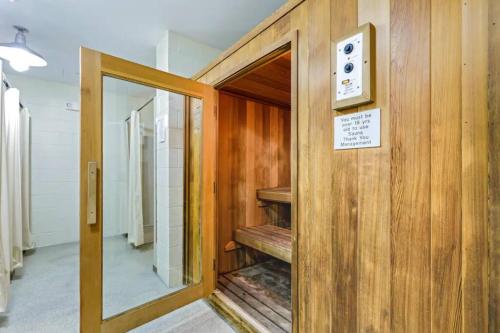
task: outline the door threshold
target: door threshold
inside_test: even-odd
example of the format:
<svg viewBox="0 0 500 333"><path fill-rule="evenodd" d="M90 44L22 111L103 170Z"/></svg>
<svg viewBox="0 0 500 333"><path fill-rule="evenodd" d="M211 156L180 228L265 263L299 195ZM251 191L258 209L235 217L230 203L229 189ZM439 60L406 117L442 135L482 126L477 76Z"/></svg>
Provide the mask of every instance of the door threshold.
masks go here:
<svg viewBox="0 0 500 333"><path fill-rule="evenodd" d="M217 311L230 322L237 331L243 333L271 333L268 329L255 319L242 308L221 291L216 288L213 293L209 296L208 301L215 309Z"/></svg>

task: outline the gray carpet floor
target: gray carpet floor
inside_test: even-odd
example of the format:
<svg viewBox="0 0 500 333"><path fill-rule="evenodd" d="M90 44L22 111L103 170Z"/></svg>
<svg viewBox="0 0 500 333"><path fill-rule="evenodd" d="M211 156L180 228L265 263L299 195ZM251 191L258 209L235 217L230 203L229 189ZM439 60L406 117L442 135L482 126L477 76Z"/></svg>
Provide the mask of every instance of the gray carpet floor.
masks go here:
<svg viewBox="0 0 500 333"><path fill-rule="evenodd" d="M11 285L9 303L7 312L0 315L0 332L11 333L55 333L78 332L79 328L79 250L78 243L72 243L41 248L25 256L24 268L17 270ZM104 292L108 293L104 303L110 313L120 312L127 308L167 293L171 291L147 268L138 264L137 260L144 262L145 258L149 259L153 254L146 249L134 253L129 264L134 265L136 274L128 275L127 280L112 275L121 273L128 268L122 265L110 266L108 271L110 284L105 280ZM234 331L205 301L200 300L157 319L132 331L138 333L176 332L181 333L229 333ZM130 285L143 286L143 290L136 290L132 297L127 297L127 289ZM123 251L123 244L117 241L109 248ZM110 256L107 260L117 263L116 259L120 254L109 252Z"/></svg>

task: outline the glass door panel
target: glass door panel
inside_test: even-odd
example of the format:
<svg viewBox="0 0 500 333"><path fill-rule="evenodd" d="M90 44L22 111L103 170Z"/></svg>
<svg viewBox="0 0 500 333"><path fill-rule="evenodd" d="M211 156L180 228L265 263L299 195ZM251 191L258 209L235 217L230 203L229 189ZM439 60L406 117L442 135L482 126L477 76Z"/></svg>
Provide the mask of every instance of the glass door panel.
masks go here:
<svg viewBox="0 0 500 333"><path fill-rule="evenodd" d="M212 87L87 49L82 49L82 101L81 258L81 330L85 332L119 332L128 330L208 294L214 289L214 199L213 184L215 171L214 158L214 93Z"/></svg>
<svg viewBox="0 0 500 333"><path fill-rule="evenodd" d="M189 117L188 101L202 108L202 100L111 77L103 77L103 300L103 319L107 318L161 297L178 291L200 281L194 279L193 272L199 271L200 225L190 226L185 218L186 197L189 193L184 179L185 169L185 155L192 166L185 171L194 178L194 184L200 184L199 177L201 169L200 149L190 152L189 147L201 147L200 125L201 112L194 117ZM192 189L195 194L191 199L194 205L192 218L199 221L199 191ZM193 127L186 129L185 122L191 120Z"/></svg>

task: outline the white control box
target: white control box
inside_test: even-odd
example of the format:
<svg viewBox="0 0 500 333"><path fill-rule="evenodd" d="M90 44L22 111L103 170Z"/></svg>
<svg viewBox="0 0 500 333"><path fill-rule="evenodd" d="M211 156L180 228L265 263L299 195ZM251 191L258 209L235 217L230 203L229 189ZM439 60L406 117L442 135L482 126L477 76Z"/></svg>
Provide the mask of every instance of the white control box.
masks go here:
<svg viewBox="0 0 500 333"><path fill-rule="evenodd" d="M344 100L349 98L361 96L363 83L362 80L362 71L363 57L362 53L363 45L363 36L361 32L352 37L345 39L337 44L336 82L337 90L336 92L338 101ZM349 49L349 53L345 51Z"/></svg>
<svg viewBox="0 0 500 333"><path fill-rule="evenodd" d="M332 43L332 66L333 70L332 77L332 109L339 110L350 108L355 106L372 102L372 94L374 87L372 82L374 67L372 52L374 52L374 27L369 22L359 28L354 32Z"/></svg>

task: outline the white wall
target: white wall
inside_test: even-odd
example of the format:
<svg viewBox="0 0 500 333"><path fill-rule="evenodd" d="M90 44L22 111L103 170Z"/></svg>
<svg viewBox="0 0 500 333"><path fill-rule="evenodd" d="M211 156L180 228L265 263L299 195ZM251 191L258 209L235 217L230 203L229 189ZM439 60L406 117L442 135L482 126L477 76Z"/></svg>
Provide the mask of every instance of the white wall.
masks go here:
<svg viewBox="0 0 500 333"><path fill-rule="evenodd" d="M79 153L80 149L79 140L80 113L65 110L65 102L79 102L79 88L75 86L30 78L18 75L8 75L9 79L14 86L20 90L21 102L30 109L32 120L32 231L37 247L76 241L79 239Z"/></svg>
<svg viewBox="0 0 500 333"><path fill-rule="evenodd" d="M128 206L127 199L128 161L128 142L122 131L127 129L125 120L130 116L132 110L136 110L147 102L150 98L154 97L155 90L151 88L145 88L140 92L145 96L135 96L139 91L135 84L107 77L103 80L103 100L103 127L104 131L103 136L103 237L109 237L127 233L127 222ZM147 204L143 201L144 219L153 213L147 211ZM140 114L142 119L147 114L147 110L143 110ZM145 225L153 223L151 221L144 220ZM148 188L143 185L145 192ZM147 194L143 199L148 200Z"/></svg>
<svg viewBox="0 0 500 333"><path fill-rule="evenodd" d="M21 75L9 75L9 79L14 86L20 89L22 102L29 108L32 118L32 232L37 247L79 241L79 154L80 112L66 111L66 102L79 102L79 87L57 82L35 79ZM159 91L155 105L155 120L166 115L167 135L167 143L157 146L157 169L158 199L164 198L158 205L158 229L162 228L160 245L162 249L157 251L157 264L165 266L163 277L168 284L169 274L177 276L171 280L178 280L182 261L182 243L179 236L182 232L182 193L183 157L183 109L179 98L168 94L162 97ZM221 51L167 30L156 49L157 68L176 74L189 77L205 66L221 52ZM112 235L119 232L118 220L119 213L118 204L113 203L110 207L110 215L105 220L105 235ZM117 190L117 186L110 186L109 196L113 197ZM168 267L174 267L173 273L168 271Z"/></svg>
<svg viewBox="0 0 500 333"><path fill-rule="evenodd" d="M79 104L79 87L61 83L36 79L20 75L9 75L9 81L20 90L22 103L29 108L32 118L32 228L33 236L37 247L39 247L79 241L79 192L80 112L66 111L66 102L75 102ZM120 171L123 164L119 158L118 146L121 142L120 127L133 108L137 108L145 99L106 90L104 98L104 172L108 172L104 178L104 237L120 234L120 223L124 221L123 205L120 201L125 175Z"/></svg>
<svg viewBox="0 0 500 333"><path fill-rule="evenodd" d="M183 241L183 200L184 128L184 97L180 95L166 92L158 91L155 106L155 120L164 119L167 134L165 143L157 143L157 233L155 250L157 273L169 287L176 287L182 285ZM190 77L205 66L218 55L221 51L185 37L172 31L167 31L157 46L156 51L156 58L157 68L181 76Z"/></svg>

